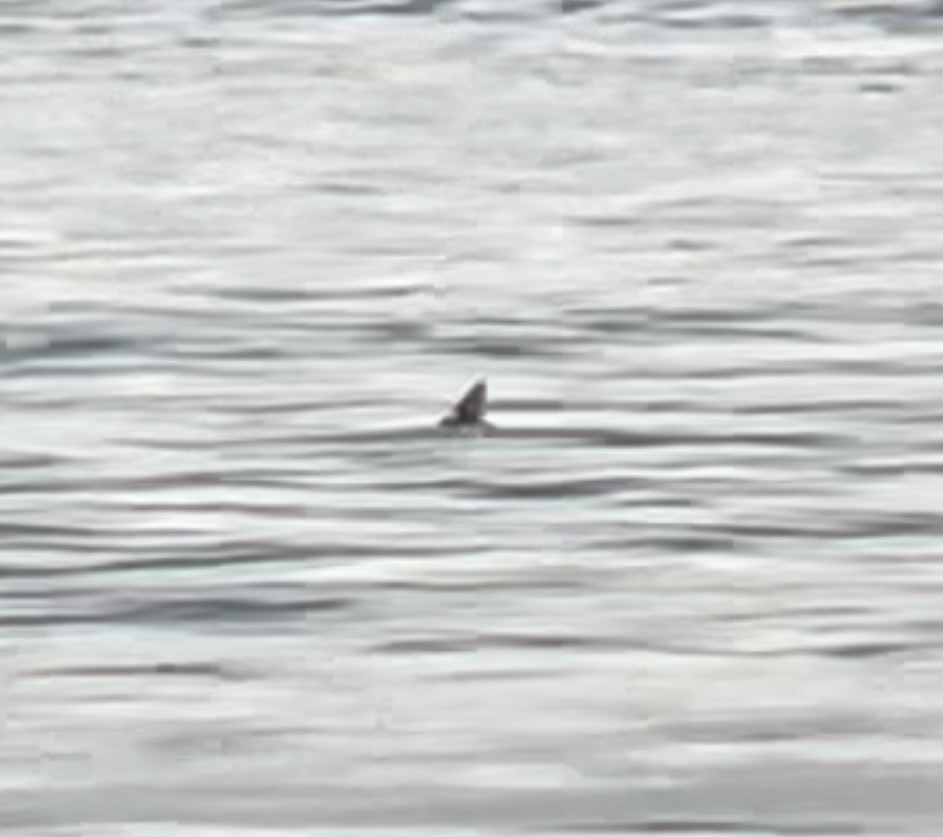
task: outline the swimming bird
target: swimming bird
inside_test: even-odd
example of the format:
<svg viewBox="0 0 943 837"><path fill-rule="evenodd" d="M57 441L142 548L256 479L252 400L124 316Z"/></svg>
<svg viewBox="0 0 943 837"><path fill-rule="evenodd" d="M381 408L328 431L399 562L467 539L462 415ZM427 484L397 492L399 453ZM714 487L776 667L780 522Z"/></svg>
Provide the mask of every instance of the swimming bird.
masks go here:
<svg viewBox="0 0 943 837"><path fill-rule="evenodd" d="M469 430L483 432L494 431L495 427L483 418L487 409L487 385L485 379L480 379L471 386L463 395L448 414L439 423L439 427L460 430Z"/></svg>

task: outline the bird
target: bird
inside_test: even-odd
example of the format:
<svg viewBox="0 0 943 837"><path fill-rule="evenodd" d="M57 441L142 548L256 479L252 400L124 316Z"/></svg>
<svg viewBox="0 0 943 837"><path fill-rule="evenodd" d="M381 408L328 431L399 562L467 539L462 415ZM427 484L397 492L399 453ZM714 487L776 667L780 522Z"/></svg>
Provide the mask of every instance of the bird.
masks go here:
<svg viewBox="0 0 943 837"><path fill-rule="evenodd" d="M458 430L469 430L483 432L493 431L497 429L484 418L487 408L487 384L485 379L480 379L473 384L462 396L445 417L441 419L438 426L445 429Z"/></svg>

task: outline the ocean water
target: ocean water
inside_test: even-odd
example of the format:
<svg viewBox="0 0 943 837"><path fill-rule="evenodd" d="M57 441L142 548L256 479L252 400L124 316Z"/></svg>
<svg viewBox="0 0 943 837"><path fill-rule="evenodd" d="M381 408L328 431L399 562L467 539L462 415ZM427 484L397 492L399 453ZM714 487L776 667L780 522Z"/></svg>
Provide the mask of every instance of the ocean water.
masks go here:
<svg viewBox="0 0 943 837"><path fill-rule="evenodd" d="M0 822L3 835L246 837L285 835L927 835L939 835L943 804L943 13L935 3L434 0L7 1L0 5ZM488 377L495 436L443 437L434 425L471 381Z"/></svg>

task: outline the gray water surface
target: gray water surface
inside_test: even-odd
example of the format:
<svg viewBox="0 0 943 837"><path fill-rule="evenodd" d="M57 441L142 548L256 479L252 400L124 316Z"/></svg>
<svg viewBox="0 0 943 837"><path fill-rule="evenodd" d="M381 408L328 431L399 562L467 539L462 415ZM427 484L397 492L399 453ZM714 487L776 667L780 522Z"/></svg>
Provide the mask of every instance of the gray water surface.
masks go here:
<svg viewBox="0 0 943 837"><path fill-rule="evenodd" d="M0 667L4 726L0 747L0 827L5 835L122 835L431 834L938 835L943 816L943 288L943 19L934 5L764 2L306 2L283 0L115 4L50 0L0 6ZM442 437L434 424L467 384L488 376L497 436Z"/></svg>

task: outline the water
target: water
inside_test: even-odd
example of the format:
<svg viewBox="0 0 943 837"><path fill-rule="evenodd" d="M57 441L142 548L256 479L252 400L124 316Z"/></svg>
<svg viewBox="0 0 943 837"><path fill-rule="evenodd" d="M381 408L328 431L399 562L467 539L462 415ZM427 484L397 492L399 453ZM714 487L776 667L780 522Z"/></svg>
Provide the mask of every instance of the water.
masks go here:
<svg viewBox="0 0 943 837"><path fill-rule="evenodd" d="M0 327L0 650L4 719L0 753L0 824L5 835L546 834L936 835L943 814L942 517L943 225L943 24L933 4L646 2L549 3L183 2L120 4L53 0L0 7ZM477 376L490 378L496 437L442 438L434 423Z"/></svg>

